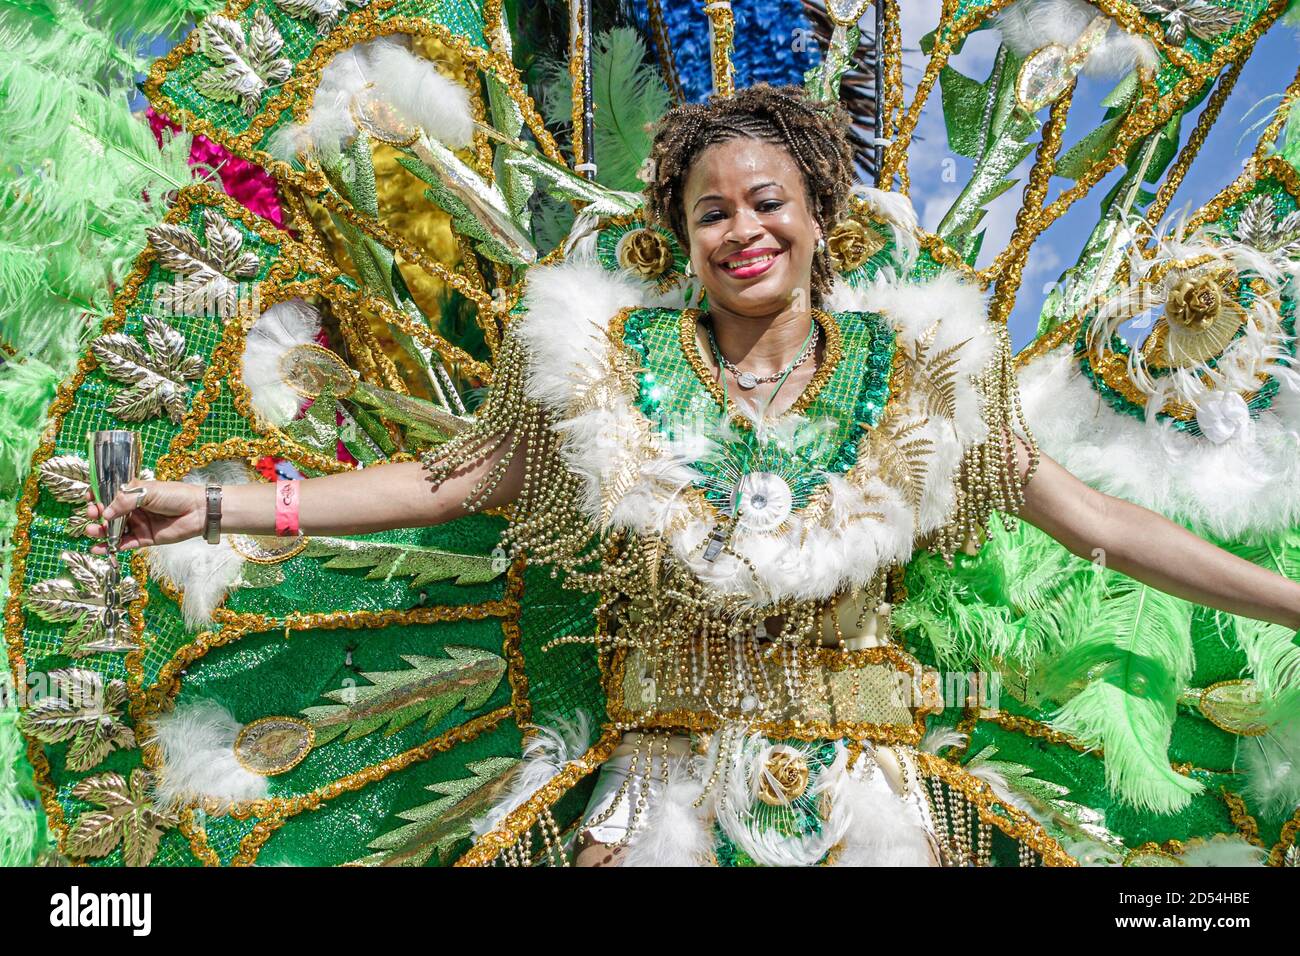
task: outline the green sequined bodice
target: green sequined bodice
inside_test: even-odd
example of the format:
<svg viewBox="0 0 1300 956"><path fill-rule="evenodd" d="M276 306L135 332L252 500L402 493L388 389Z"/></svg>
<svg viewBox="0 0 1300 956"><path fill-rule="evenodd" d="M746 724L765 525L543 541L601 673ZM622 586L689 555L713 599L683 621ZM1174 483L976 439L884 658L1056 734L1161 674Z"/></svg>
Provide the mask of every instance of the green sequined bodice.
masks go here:
<svg viewBox="0 0 1300 956"><path fill-rule="evenodd" d="M736 413L724 424L720 392L699 361L695 333L699 310L646 308L629 310L622 319L621 339L637 358L636 405L664 438L675 439L704 432L715 440L715 452L692 464L702 477L697 484L714 505L725 505L738 476L761 471L777 474L790 485L795 509L806 505L812 493L825 481L824 472L843 474L855 466L863 430L877 424L888 402L896 344L896 332L880 314L864 312L818 313L826 340L825 360L793 407L758 431Z"/></svg>

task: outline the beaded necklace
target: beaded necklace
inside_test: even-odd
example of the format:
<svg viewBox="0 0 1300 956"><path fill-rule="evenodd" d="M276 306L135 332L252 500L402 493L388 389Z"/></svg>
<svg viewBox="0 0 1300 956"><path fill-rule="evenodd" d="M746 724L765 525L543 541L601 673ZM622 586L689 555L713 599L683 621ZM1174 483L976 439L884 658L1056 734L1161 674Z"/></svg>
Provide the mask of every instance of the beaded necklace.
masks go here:
<svg viewBox="0 0 1300 956"><path fill-rule="evenodd" d="M713 561L730 538L729 533L742 509L744 502L747 474L743 474L735 484L728 512L710 532L704 555L705 560ZM765 423L768 409L792 372L806 360L811 351L818 325L811 315L809 332L795 357L776 378L777 384L764 403L757 419L756 430L761 432ZM729 393L725 375L727 368L735 369L723 358L711 325L707 330L715 359L718 365L723 394L723 419L728 415ZM761 489L755 493L754 499L760 509L767 505L765 492Z"/></svg>

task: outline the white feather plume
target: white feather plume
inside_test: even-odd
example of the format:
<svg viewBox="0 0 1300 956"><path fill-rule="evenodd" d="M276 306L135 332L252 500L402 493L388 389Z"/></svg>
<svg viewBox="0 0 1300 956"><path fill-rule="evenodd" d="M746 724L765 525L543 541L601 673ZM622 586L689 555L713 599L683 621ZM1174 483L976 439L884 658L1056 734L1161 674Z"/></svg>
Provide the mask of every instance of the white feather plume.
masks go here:
<svg viewBox="0 0 1300 956"><path fill-rule="evenodd" d="M936 725L928 729L918 747L921 751L934 754L938 754L940 750L950 746L963 746L968 739L968 735L948 726Z"/></svg>
<svg viewBox="0 0 1300 956"><path fill-rule="evenodd" d="M657 780L651 781L648 806L642 819L628 841L621 863L630 867L690 867L703 865L709 858L714 846L713 834L709 819L709 802L705 801L699 809L694 806L703 789L703 782L689 770L697 757L668 757L668 780L666 786Z"/></svg>
<svg viewBox="0 0 1300 956"><path fill-rule="evenodd" d="M911 200L905 193L887 191L863 185L856 185L853 190L854 195L860 197L871 215L890 226L896 250L895 262L899 272L905 272L915 261L919 253L918 228L918 218Z"/></svg>
<svg viewBox="0 0 1300 956"><path fill-rule="evenodd" d="M351 112L354 103L375 100L388 104L404 121L424 129L429 136L454 149L466 146L472 138L473 122L467 89L439 73L433 64L407 49L398 39L383 37L353 46L335 55L323 70L307 122L289 125L275 132L268 147L273 154L288 161L301 151L315 152L326 158L336 155L359 133Z"/></svg>
<svg viewBox="0 0 1300 956"><path fill-rule="evenodd" d="M1053 43L1068 47L1073 46L1088 25L1101 13L1096 6L1083 0L1018 0L999 14L996 23L1005 44L1019 57L1026 57L1036 50ZM1155 49L1148 39L1127 33L1113 21L1104 36L1095 46L1085 62L1083 70L1086 75L1101 77L1116 77L1127 73L1136 67L1153 68L1157 61Z"/></svg>
<svg viewBox="0 0 1300 956"><path fill-rule="evenodd" d="M300 411L305 398L286 383L281 370L281 359L292 347L313 343L321 329L319 312L299 298L272 305L259 316L247 334L242 359L241 376L249 392L252 406L270 425L281 426L288 424Z"/></svg>
<svg viewBox="0 0 1300 956"><path fill-rule="evenodd" d="M834 864L843 867L925 867L938 865L937 841L929 823L918 808L894 792L879 767L865 779L854 773L846 774L831 814L842 813L848 820Z"/></svg>
<svg viewBox="0 0 1300 956"><path fill-rule="evenodd" d="M1182 862L1187 866L1202 867L1240 867L1265 865L1267 850L1249 843L1246 839L1238 835L1219 834L1207 841L1189 841L1181 855Z"/></svg>
<svg viewBox="0 0 1300 956"><path fill-rule="evenodd" d="M219 606L239 579L245 559L231 547L227 538L223 535L217 545L211 545L199 537L168 545L157 545L143 549L151 574L165 579L184 593L181 606L186 626L195 631L210 624L212 611ZM205 485L210 482L224 485L248 483L252 477L245 462L221 460L191 471L181 479L187 483Z"/></svg>
<svg viewBox="0 0 1300 956"><path fill-rule="evenodd" d="M242 726L221 703L208 699L179 703L172 712L159 715L149 742L157 744L162 752L162 765L154 779L155 800L160 806L176 808L202 800L214 801L219 811L228 809L233 802L261 799L268 793L268 778L247 770L236 759L234 745Z"/></svg>
<svg viewBox="0 0 1300 956"><path fill-rule="evenodd" d="M514 772L509 785L489 811L472 822L471 827L475 836L481 836L495 829L504 819L559 773L568 762L580 758L590 748L592 741L592 722L586 711L577 711L571 720L563 718L557 719L554 726L538 726L527 735L523 749L523 759Z"/></svg>

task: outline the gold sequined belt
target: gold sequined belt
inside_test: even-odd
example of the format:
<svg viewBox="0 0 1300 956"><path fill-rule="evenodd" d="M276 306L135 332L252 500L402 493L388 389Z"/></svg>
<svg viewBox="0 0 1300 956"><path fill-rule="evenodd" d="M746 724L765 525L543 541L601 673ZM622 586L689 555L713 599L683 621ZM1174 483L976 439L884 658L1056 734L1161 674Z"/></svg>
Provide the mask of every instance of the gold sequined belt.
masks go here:
<svg viewBox="0 0 1300 956"><path fill-rule="evenodd" d="M799 691L792 693L788 662L780 652L750 657L752 684L759 691L741 696L705 686L697 689L687 680L659 677L647 650L635 647L621 649L614 654L606 677L610 718L622 729L713 731L726 724L743 724L772 738L869 740L881 743L918 744L924 734L924 716L940 709L920 663L895 645L884 645L860 649L818 648L798 654Z"/></svg>

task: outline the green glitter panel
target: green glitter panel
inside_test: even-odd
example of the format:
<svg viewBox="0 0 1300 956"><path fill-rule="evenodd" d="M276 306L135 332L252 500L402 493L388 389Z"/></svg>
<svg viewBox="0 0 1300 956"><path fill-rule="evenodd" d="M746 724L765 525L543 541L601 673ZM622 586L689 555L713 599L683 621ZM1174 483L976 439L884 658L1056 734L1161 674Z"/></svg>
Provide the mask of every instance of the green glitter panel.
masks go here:
<svg viewBox="0 0 1300 956"><path fill-rule="evenodd" d="M269 778L271 796L292 796L308 792L418 746L479 715L509 704L509 687L504 671L502 620L498 618L351 629L344 628L291 631L287 639L283 630L246 635L203 656L185 675L177 706L197 699L219 702L241 725L266 716L299 716L306 707L338 704L326 693L370 686L366 673L416 673L403 658L412 655L440 660L448 657L444 649L448 645L476 648L502 659L501 674L485 683L486 700L469 710L461 700L430 727L422 712L403 727L399 721L381 726L349 742L342 737L316 746L301 763L288 772ZM464 690L475 691L478 685L468 685Z"/></svg>
<svg viewBox="0 0 1300 956"><path fill-rule="evenodd" d="M842 355L829 378L802 414L810 424L797 433L796 444L760 440L752 430L731 430L719 436L719 455L693 463L703 477L697 483L715 504L725 505L736 474L768 470L782 475L792 487L796 508L807 504L813 492L824 482L823 472L845 473L856 464L858 443L864 429L876 425L887 403L896 335L886 321L876 313L843 312L832 315L842 337ZM624 326L624 341L640 358L637 404L664 437L676 437L720 420L724 411L693 369L682 349L680 334L681 309L649 308L631 311Z"/></svg>

